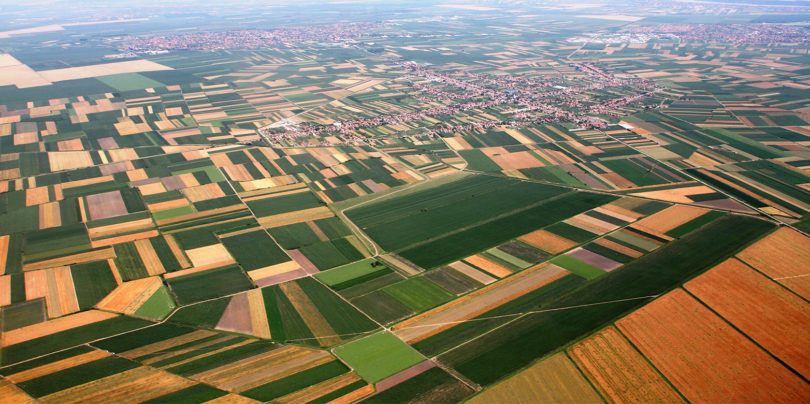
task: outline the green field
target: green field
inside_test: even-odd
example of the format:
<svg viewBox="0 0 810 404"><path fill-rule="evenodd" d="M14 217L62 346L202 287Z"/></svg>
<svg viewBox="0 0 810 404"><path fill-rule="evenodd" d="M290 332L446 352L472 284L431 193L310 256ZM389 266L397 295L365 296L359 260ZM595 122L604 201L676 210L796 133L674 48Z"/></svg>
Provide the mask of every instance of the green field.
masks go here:
<svg viewBox="0 0 810 404"><path fill-rule="evenodd" d="M79 264L71 266L71 271L80 309L87 309L92 307L116 288L117 283L110 267L107 261L98 261L84 264Z"/></svg>
<svg viewBox="0 0 810 404"><path fill-rule="evenodd" d="M568 256L564 255L556 257L550 261L552 263L568 270L589 280L593 280L608 273L603 270Z"/></svg>
<svg viewBox="0 0 810 404"><path fill-rule="evenodd" d="M249 271L289 261L290 259L267 234L263 229L221 239L223 244L234 258L244 270Z"/></svg>
<svg viewBox="0 0 810 404"><path fill-rule="evenodd" d="M424 268L432 268L449 263L487 249L542 227L612 201L615 197L607 195L578 192L572 192L528 209L455 233L443 237L429 243L419 245L400 252L401 256Z"/></svg>
<svg viewBox="0 0 810 404"><path fill-rule="evenodd" d="M336 290L340 290L353 285L389 272L388 268L373 259L368 259L329 270L321 272L315 275L316 278Z"/></svg>
<svg viewBox="0 0 810 404"><path fill-rule="evenodd" d="M267 216L322 206L322 202L312 192L301 192L293 194L261 199L247 203L251 210L259 217Z"/></svg>
<svg viewBox="0 0 810 404"><path fill-rule="evenodd" d="M164 84L137 73L125 73L123 74L119 74L97 77L98 80L114 88L119 91L127 91L138 90L148 88L155 88L164 87Z"/></svg>
<svg viewBox="0 0 810 404"><path fill-rule="evenodd" d="M251 281L239 267L234 265L218 268L179 277L168 279L167 282L176 296L179 303L183 305L199 301L218 297L250 289L253 285Z"/></svg>
<svg viewBox="0 0 810 404"><path fill-rule="evenodd" d="M421 362L425 360L418 352L389 333L382 332L349 343L334 349L335 354L352 367L362 378L371 383L375 383Z"/></svg>
<svg viewBox="0 0 810 404"><path fill-rule="evenodd" d="M439 368L432 368L391 388L373 396L362 402L385 404L396 402L460 402L475 392L460 381Z"/></svg>
<svg viewBox="0 0 810 404"><path fill-rule="evenodd" d="M502 178L479 175L466 177L444 185L395 197L347 211L347 216L386 251L397 251L414 244L506 214L522 210L545 199L565 193L565 190L549 185L537 184Z"/></svg>
<svg viewBox="0 0 810 404"><path fill-rule="evenodd" d="M333 378L348 372L349 368L339 361L335 360L318 366L243 392L241 394L247 397L262 401L269 401Z"/></svg>
<svg viewBox="0 0 810 404"><path fill-rule="evenodd" d="M228 392L203 384L197 384L190 387L143 402L150 404L158 404L170 402L206 402L227 395Z"/></svg>
<svg viewBox="0 0 810 404"><path fill-rule="evenodd" d="M376 290L351 300L351 303L375 320L383 324L387 324L394 321L406 317L416 312L398 300L385 292L381 290Z"/></svg>
<svg viewBox="0 0 810 404"><path fill-rule="evenodd" d="M216 325L226 308L231 299L223 298L181 307L169 318L169 321L184 324L208 328L212 328Z"/></svg>
<svg viewBox="0 0 810 404"><path fill-rule="evenodd" d="M534 359L545 355L574 340L592 332L621 315L650 301L653 297L672 289L697 274L716 265L773 228L773 224L757 219L736 215L721 218L704 227L698 232L692 233L587 284L561 298L538 307L540 309L561 309L526 316L444 355L440 359L477 383L489 384L501 377L528 364ZM543 335L543 339L538 343L537 335ZM608 304L592 305L600 302L613 302Z"/></svg>
<svg viewBox="0 0 810 404"><path fill-rule="evenodd" d="M608 383L625 388L616 396L570 352L573 347L690 282L782 227L810 230L810 0L702 1L687 5L623 0L606 4L482 1L393 4L384 1L356 0L333 2L248 2L203 9L175 2L115 8L77 2L28 2L0 7L0 116L0 404L18 389L34 401L118 399L156 403L254 402L273 403L464 403L561 352L603 401L656 401L648 389L615 368ZM801 384L810 380L778 347L789 333L764 341L716 302L702 300L707 307ZM130 381L117 378L139 366L189 383L134 392ZM647 357L654 373L685 402L698 401L710 392L685 390L655 356ZM514 389L553 390L566 403L557 372ZM782 287L795 282L752 262L751 270ZM621 326L634 356L651 354L634 335ZM684 222L660 213L680 209L699 215ZM749 382L750 396L774 386ZM96 314L110 318L86 325L81 319Z"/></svg>
<svg viewBox="0 0 810 404"><path fill-rule="evenodd" d="M114 245L114 249L116 256L114 260L123 281L129 281L143 278L149 276L149 275L133 242Z"/></svg>
<svg viewBox="0 0 810 404"><path fill-rule="evenodd" d="M379 327L365 315L350 305L333 292L312 278L303 278L295 281L304 291L318 310L338 334L343 334L348 335L370 331Z"/></svg>
<svg viewBox="0 0 810 404"><path fill-rule="evenodd" d="M108 336L153 324L154 323L144 320L122 316L79 327L5 347L2 351L2 365L14 363L85 343Z"/></svg>
<svg viewBox="0 0 810 404"><path fill-rule="evenodd" d="M149 299L148 298L134 314L136 316L156 320L162 320L176 308L176 305L167 288L163 284Z"/></svg>
<svg viewBox="0 0 810 404"><path fill-rule="evenodd" d="M45 321L46 317L46 310L44 304L44 299L37 299L10 306L6 306L0 309L0 315L2 319L2 331L4 332L23 327L29 325Z"/></svg>
<svg viewBox="0 0 810 404"><path fill-rule="evenodd" d="M356 249L346 238L342 239L327 241L323 241L300 248L300 252L304 254L318 269L325 270L346 264L364 258L363 254Z"/></svg>
<svg viewBox="0 0 810 404"><path fill-rule="evenodd" d="M386 287L381 290L397 300L415 312L420 312L442 304L456 297L425 277L415 277L403 282L397 283Z"/></svg>
<svg viewBox="0 0 810 404"><path fill-rule="evenodd" d="M117 374L141 366L137 363L120 357L112 356L62 370L55 372L17 384L22 389L34 397L38 398L63 390L109 376Z"/></svg>

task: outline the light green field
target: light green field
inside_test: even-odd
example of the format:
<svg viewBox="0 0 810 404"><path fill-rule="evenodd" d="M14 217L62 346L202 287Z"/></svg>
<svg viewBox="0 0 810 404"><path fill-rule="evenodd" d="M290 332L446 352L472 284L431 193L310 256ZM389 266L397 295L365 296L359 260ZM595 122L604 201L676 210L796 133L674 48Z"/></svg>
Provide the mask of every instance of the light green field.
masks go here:
<svg viewBox="0 0 810 404"><path fill-rule="evenodd" d="M383 266L372 266L372 264L377 261L373 259L367 259L365 260L349 264L316 274L315 277L326 284L332 286L372 273L386 268Z"/></svg>
<svg viewBox="0 0 810 404"><path fill-rule="evenodd" d="M125 73L123 74L118 74L98 77L98 80L120 91L126 91L139 90L147 88L155 88L164 87L164 84L144 76L137 73Z"/></svg>
<svg viewBox="0 0 810 404"><path fill-rule="evenodd" d="M565 255L561 255L551 260L552 263L568 270L587 279L591 280L606 274L606 271L573 258Z"/></svg>
<svg viewBox="0 0 810 404"><path fill-rule="evenodd" d="M375 383L417 364L425 360L418 352L391 334L384 331L334 349L335 354L347 363L364 379L371 383Z"/></svg>

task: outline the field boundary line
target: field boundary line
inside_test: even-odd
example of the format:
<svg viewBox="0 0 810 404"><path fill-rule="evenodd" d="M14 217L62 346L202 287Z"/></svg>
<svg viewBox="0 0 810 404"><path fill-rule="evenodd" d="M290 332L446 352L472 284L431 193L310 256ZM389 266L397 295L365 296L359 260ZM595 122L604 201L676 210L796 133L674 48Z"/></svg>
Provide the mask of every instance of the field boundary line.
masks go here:
<svg viewBox="0 0 810 404"><path fill-rule="evenodd" d="M810 276L810 273L806 274L803 274L791 276L782 277L770 278L773 280L780 280L791 279L795 278L806 277Z"/></svg>

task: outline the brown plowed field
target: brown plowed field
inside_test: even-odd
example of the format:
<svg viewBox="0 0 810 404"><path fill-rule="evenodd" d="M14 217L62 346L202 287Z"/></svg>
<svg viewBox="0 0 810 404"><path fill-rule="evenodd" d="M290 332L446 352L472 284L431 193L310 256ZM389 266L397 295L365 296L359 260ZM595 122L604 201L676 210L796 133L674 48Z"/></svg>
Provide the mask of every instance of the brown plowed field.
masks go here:
<svg viewBox="0 0 810 404"><path fill-rule="evenodd" d="M674 205L638 221L636 225L646 229L650 229L656 232L665 233L677 227L701 216L709 211L707 209L683 205Z"/></svg>
<svg viewBox="0 0 810 404"><path fill-rule="evenodd" d="M38 402L32 398L16 386L6 380L0 379L0 403L7 404L33 404Z"/></svg>
<svg viewBox="0 0 810 404"><path fill-rule="evenodd" d="M544 230L538 230L520 237L519 240L549 253L556 254L565 251L579 244L567 239Z"/></svg>
<svg viewBox="0 0 810 404"><path fill-rule="evenodd" d="M32 325L9 331L2 334L2 346L8 346L78 327L112 318L118 316L117 314L104 312L95 310L90 310Z"/></svg>
<svg viewBox="0 0 810 404"><path fill-rule="evenodd" d="M604 234L619 228L620 226L597 219L584 214L581 214L564 221L564 222L573 226L581 228L584 230L592 232L599 235Z"/></svg>
<svg viewBox="0 0 810 404"><path fill-rule="evenodd" d="M810 398L810 386L680 288L676 289L618 321L616 325L629 339L690 402L744 402L748 403L781 402L808 402Z"/></svg>
<svg viewBox="0 0 810 404"><path fill-rule="evenodd" d="M11 304L11 275L4 275L0 277L0 306L5 306Z"/></svg>
<svg viewBox="0 0 810 404"><path fill-rule="evenodd" d="M61 226L61 214L59 202L51 202L42 204L38 206L39 213L39 228L42 229Z"/></svg>
<svg viewBox="0 0 810 404"><path fill-rule="evenodd" d="M736 259L730 259L685 285L686 289L765 349L804 376L810 377L810 311L810 304Z"/></svg>
<svg viewBox="0 0 810 404"><path fill-rule="evenodd" d="M210 184L195 186L183 189L182 192L192 202L197 202L205 200L217 198L225 196L224 193L217 183L210 183Z"/></svg>
<svg viewBox="0 0 810 404"><path fill-rule="evenodd" d="M91 220L95 220L118 216L127 214L126 206L119 191L112 191L98 194L94 194L86 196L86 200L88 207Z"/></svg>
<svg viewBox="0 0 810 404"><path fill-rule="evenodd" d="M368 385L361 388L343 396L336 399L330 402L330 404L347 404L357 402L359 399L374 393L374 385Z"/></svg>
<svg viewBox="0 0 810 404"><path fill-rule="evenodd" d="M104 358L113 355L110 353L99 349L89 352L47 364L6 376L7 379L14 383L20 383L63 370Z"/></svg>
<svg viewBox="0 0 810 404"><path fill-rule="evenodd" d="M148 230L146 231L130 234L98 240L91 241L91 247L97 248L119 244L142 239L146 239L156 237L160 235L157 230Z"/></svg>
<svg viewBox="0 0 810 404"><path fill-rule="evenodd" d="M595 244L597 244L633 258L640 258L643 254L642 252L632 249L623 245L604 238L600 238L595 241Z"/></svg>
<svg viewBox="0 0 810 404"><path fill-rule="evenodd" d="M31 263L27 263L23 265L23 271L32 271L56 267L103 260L110 258L115 258L115 251L111 248L106 248L62 257Z"/></svg>
<svg viewBox="0 0 810 404"><path fill-rule="evenodd" d="M10 239L10 235L2 235L0 238L0 275L5 274L8 252L8 247Z"/></svg>
<svg viewBox="0 0 810 404"><path fill-rule="evenodd" d="M231 297L230 301L216 325L215 329L226 331L252 335L252 327L251 323L249 302L245 293L241 293Z"/></svg>
<svg viewBox="0 0 810 404"><path fill-rule="evenodd" d="M498 278L502 278L508 276L512 274L511 270L505 267L483 257L479 255L476 255L465 258L464 261Z"/></svg>
<svg viewBox="0 0 810 404"><path fill-rule="evenodd" d="M743 261L772 278L783 285L806 299L810 299L810 239L795 231L788 228L780 228L780 229L736 255Z"/></svg>
<svg viewBox="0 0 810 404"><path fill-rule="evenodd" d="M149 277L141 279L123 283L115 289L100 302L96 305L100 309L127 314L132 314L150 297L163 285L159 277Z"/></svg>
<svg viewBox="0 0 810 404"><path fill-rule="evenodd" d="M42 187L30 188L26 190L26 206L32 206L41 204L49 202L49 190L47 186Z"/></svg>
<svg viewBox="0 0 810 404"><path fill-rule="evenodd" d="M65 266L44 270L33 271L24 273L24 282L26 293L26 300L31 300L41 297L45 298L49 317L53 318L79 311L78 303L72 279L72 275L69 267Z"/></svg>
<svg viewBox="0 0 810 404"><path fill-rule="evenodd" d="M715 192L710 188L703 185L697 185L699 186L650 191L636 193L632 194L634 195L646 198L657 199L670 202L683 203L687 204L694 203L691 199L688 198L688 195L704 194Z"/></svg>
<svg viewBox="0 0 810 404"><path fill-rule="evenodd" d="M96 239L124 233L129 233L136 230L150 228L154 227L151 217L145 219L139 220L106 226L91 228L88 229L88 233L91 239Z"/></svg>
<svg viewBox="0 0 810 404"><path fill-rule="evenodd" d="M491 159L503 170L510 170L531 168L544 166L544 164L533 156L527 151L520 151L522 152L509 153L490 156Z"/></svg>
<svg viewBox="0 0 810 404"><path fill-rule="evenodd" d="M591 382L609 402L621 403L625 402L648 403L652 402L667 403L685 402L679 394L666 381L626 339L613 327L609 327L573 346L568 352L575 362Z"/></svg>

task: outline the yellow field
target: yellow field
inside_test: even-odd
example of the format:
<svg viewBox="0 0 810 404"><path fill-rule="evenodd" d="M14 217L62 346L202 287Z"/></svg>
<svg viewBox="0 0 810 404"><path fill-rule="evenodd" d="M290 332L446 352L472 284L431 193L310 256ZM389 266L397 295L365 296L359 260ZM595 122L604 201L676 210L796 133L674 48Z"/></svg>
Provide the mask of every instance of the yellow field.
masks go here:
<svg viewBox="0 0 810 404"><path fill-rule="evenodd" d="M223 265L235 262L233 258L223 244L215 244L213 245L187 250L185 252L194 267L209 266L215 264L221 264Z"/></svg>
<svg viewBox="0 0 810 404"><path fill-rule="evenodd" d="M23 88L46 85L50 85L52 83L44 78L28 66L20 62L15 58L8 54L0 54L0 86L14 85L19 88Z"/></svg>
<svg viewBox="0 0 810 404"><path fill-rule="evenodd" d="M77 403L100 402L133 403L145 401L189 387L196 384L188 379L149 367L143 366L66 389L40 398L42 403Z"/></svg>
<svg viewBox="0 0 810 404"><path fill-rule="evenodd" d="M471 399L468 403L475 404L512 403L602 403L601 399L569 359L563 353L559 353L502 382L497 384Z"/></svg>
<svg viewBox="0 0 810 404"><path fill-rule="evenodd" d="M37 298L44 297L46 301L48 316L52 318L79 311L79 306L73 283L71 271L68 266L49 268L50 269L25 272L24 277L26 300L32 300Z"/></svg>
<svg viewBox="0 0 810 404"><path fill-rule="evenodd" d="M300 270L301 268L296 261L289 261L284 263L274 265L258 269L247 272L248 275L255 281L290 272Z"/></svg>
<svg viewBox="0 0 810 404"><path fill-rule="evenodd" d="M287 297L304 322L318 341L321 346L328 346L336 344L341 341L339 337L335 336L337 334L303 290L295 282L290 282L279 285L281 290Z"/></svg>
<svg viewBox="0 0 810 404"><path fill-rule="evenodd" d="M77 67L49 70L37 72L37 74L46 80L52 82L81 79L116 74L166 70L172 70L171 68L145 59L131 61L117 62Z"/></svg>
<svg viewBox="0 0 810 404"><path fill-rule="evenodd" d="M263 227L268 228L278 227L302 222L311 221L333 217L334 215L328 207L323 206L286 213L259 218L258 221Z"/></svg>
<svg viewBox="0 0 810 404"><path fill-rule="evenodd" d="M134 314L137 309L162 286L162 282L159 277L150 277L123 283L114 290L95 306L100 309L115 312L131 315Z"/></svg>
<svg viewBox="0 0 810 404"><path fill-rule="evenodd" d="M111 356L112 354L108 352L100 350L93 350L93 351L46 364L6 376L7 379L14 383L20 383L59 371L67 369L97 360Z"/></svg>
<svg viewBox="0 0 810 404"><path fill-rule="evenodd" d="M48 156L51 172L81 168L93 166L94 164L89 151L67 151L65 152L49 152Z"/></svg>
<svg viewBox="0 0 810 404"><path fill-rule="evenodd" d="M117 314L104 312L96 310L90 310L32 325L6 332L2 334L2 346L8 346L78 327L112 318L118 316Z"/></svg>
<svg viewBox="0 0 810 404"><path fill-rule="evenodd" d="M141 239L135 241L134 244L145 267L149 275L159 275L166 272L164 267L153 247L149 239Z"/></svg>
<svg viewBox="0 0 810 404"><path fill-rule="evenodd" d="M636 223L636 226L662 233L665 233L710 211L706 209L692 206L680 205L675 205L642 219Z"/></svg>
<svg viewBox="0 0 810 404"><path fill-rule="evenodd" d="M52 202L46 203L39 205L39 228L42 229L61 226L61 214L59 202L56 201Z"/></svg>
<svg viewBox="0 0 810 404"><path fill-rule="evenodd" d="M253 331L253 335L262 338L270 339L271 337L269 325L267 317L267 313L261 289L256 289L246 292L249 308L251 327Z"/></svg>
<svg viewBox="0 0 810 404"><path fill-rule="evenodd" d="M37 402L16 386L13 384L3 379L0 379L0 403L5 404L33 404Z"/></svg>
<svg viewBox="0 0 810 404"><path fill-rule="evenodd" d="M224 390L238 393L329 362L334 360L327 352L293 346L283 346L283 347L259 354L190 376L194 380L209 384Z"/></svg>

